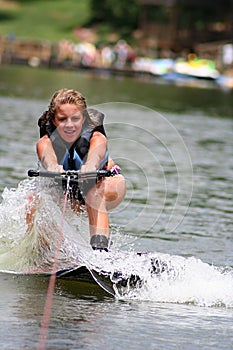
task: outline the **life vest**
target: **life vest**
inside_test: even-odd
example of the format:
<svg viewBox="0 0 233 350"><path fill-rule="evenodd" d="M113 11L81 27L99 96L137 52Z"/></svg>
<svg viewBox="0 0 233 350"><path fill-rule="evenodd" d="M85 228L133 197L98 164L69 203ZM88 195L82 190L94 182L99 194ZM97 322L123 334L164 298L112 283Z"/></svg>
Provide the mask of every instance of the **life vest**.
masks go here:
<svg viewBox="0 0 233 350"><path fill-rule="evenodd" d="M57 157L58 164L63 165L64 170L79 170L86 160L90 146L90 141L92 136L95 131L99 131L97 127L93 128L83 129L78 139L71 145L64 142L56 130L50 135L50 139L53 145L54 150ZM102 169L107 163L109 154L107 150L105 156L97 168ZM105 134L103 126L103 130L102 134Z"/></svg>

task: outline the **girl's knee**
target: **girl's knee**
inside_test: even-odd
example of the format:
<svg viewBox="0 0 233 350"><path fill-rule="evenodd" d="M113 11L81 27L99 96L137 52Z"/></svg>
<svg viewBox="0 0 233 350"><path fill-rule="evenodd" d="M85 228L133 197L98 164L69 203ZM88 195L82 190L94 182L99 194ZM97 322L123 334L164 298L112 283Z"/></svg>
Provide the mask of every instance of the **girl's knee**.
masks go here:
<svg viewBox="0 0 233 350"><path fill-rule="evenodd" d="M117 176L110 179L113 181L109 181L109 182L105 189L105 199L107 203L109 208L113 208L120 204L120 202L124 199L126 192L126 186L124 177L121 175L117 175Z"/></svg>

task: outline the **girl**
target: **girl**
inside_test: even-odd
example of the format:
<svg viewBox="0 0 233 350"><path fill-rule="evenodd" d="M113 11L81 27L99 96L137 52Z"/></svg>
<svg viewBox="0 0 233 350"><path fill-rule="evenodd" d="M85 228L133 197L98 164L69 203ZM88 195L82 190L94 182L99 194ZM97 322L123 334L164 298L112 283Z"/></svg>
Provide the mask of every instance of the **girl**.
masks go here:
<svg viewBox="0 0 233 350"><path fill-rule="evenodd" d="M115 165L109 156L107 148L107 140L103 125L104 114L92 109L87 109L85 98L78 92L74 90L63 89L58 91L53 95L48 109L40 118L38 122L41 137L37 144L37 153L40 160L44 166L48 171L63 172L66 170L80 170L80 172L91 172L100 169L110 169ZM90 234L90 243L93 249L108 250L109 240L109 225L108 210L116 207L123 200L126 190L125 181L122 175L118 174L114 176L104 178L88 190L85 197L85 205L88 213ZM81 200L79 195L76 200Z"/></svg>

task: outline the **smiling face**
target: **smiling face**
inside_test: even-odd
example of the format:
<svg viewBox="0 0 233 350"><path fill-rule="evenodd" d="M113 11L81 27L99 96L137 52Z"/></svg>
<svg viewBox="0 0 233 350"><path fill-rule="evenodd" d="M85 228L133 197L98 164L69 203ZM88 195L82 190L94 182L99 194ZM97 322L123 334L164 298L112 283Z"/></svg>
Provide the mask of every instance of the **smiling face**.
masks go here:
<svg viewBox="0 0 233 350"><path fill-rule="evenodd" d="M65 103L66 104L57 105L55 114L54 123L60 136L65 142L69 143L73 143L79 136L81 132L85 119L82 113L82 109L80 108L75 104Z"/></svg>

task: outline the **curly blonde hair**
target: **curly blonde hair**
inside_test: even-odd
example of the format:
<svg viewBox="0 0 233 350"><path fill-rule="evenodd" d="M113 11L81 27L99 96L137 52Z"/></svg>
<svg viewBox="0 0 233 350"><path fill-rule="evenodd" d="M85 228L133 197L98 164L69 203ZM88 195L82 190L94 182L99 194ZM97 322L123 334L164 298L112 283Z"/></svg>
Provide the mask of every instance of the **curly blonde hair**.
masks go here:
<svg viewBox="0 0 233 350"><path fill-rule="evenodd" d="M48 111L52 120L54 120L56 109L59 106L65 104L74 104L78 106L81 110L85 110L87 108L86 101L85 97L80 93L77 91L70 89L62 89L54 93L51 100Z"/></svg>

